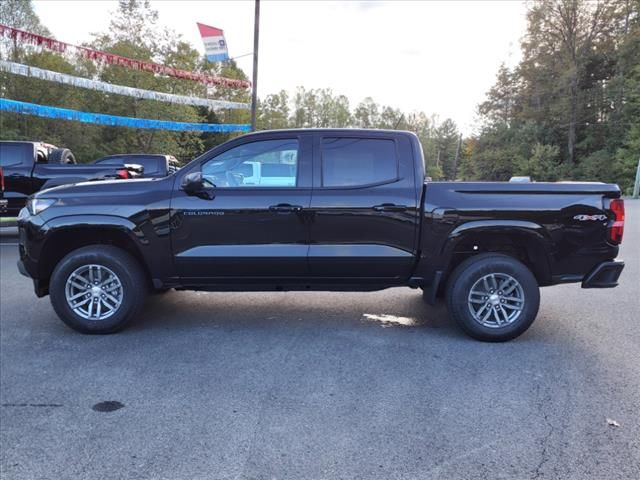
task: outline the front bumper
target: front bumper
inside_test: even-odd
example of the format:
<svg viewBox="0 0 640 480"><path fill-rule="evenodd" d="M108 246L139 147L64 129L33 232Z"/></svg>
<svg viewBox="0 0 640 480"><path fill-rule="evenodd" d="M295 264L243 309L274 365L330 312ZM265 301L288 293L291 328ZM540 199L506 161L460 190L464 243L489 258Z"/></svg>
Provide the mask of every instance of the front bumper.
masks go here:
<svg viewBox="0 0 640 480"><path fill-rule="evenodd" d="M38 297L42 297L48 294L48 279L43 279L39 278L38 263L40 255L40 249L42 245L43 235L41 228L42 226L42 219L37 216L29 216L25 212L21 212L18 218L19 247L19 259L17 262L17 268L20 273L25 276L32 279L35 293Z"/></svg>
<svg viewBox="0 0 640 480"><path fill-rule="evenodd" d="M31 278L33 278L31 276L26 269L26 268L23 261L20 258L17 262L17 266L19 273L26 277Z"/></svg>
<svg viewBox="0 0 640 480"><path fill-rule="evenodd" d="M600 263L589 272L584 278L582 282L582 288L612 288L618 286L618 279L625 265L623 261L619 261L613 260Z"/></svg>

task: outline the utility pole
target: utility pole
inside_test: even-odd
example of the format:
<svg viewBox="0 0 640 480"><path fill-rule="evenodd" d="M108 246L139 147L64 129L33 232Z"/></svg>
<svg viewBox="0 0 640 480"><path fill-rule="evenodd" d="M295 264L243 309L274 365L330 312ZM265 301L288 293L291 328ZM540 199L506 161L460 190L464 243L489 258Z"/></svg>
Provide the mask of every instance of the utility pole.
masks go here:
<svg viewBox="0 0 640 480"><path fill-rule="evenodd" d="M640 160L639 158L638 163L636 175L634 188L633 192L633 196L634 200L639 198L640 190Z"/></svg>
<svg viewBox="0 0 640 480"><path fill-rule="evenodd" d="M252 131L256 131L257 111L257 97L258 75L258 59L259 37L259 26L260 4L260 0L255 0L254 29L253 67L252 93L251 116L251 127Z"/></svg>

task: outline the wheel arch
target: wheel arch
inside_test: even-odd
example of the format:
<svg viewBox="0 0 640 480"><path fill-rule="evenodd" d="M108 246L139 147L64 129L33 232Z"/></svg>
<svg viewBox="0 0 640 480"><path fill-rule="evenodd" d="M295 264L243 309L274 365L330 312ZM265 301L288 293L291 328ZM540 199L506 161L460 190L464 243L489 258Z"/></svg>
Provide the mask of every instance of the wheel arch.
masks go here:
<svg viewBox="0 0 640 480"><path fill-rule="evenodd" d="M461 225L452 230L443 246L441 253L448 261L444 278L448 277L455 268L463 261L469 257L483 253L500 253L509 255L519 260L531 270L540 286L549 285L551 281L551 273L549 253L552 246L552 242L544 228L540 225L533 222L504 220L491 222L481 221L469 222Z"/></svg>
<svg viewBox="0 0 640 480"><path fill-rule="evenodd" d="M92 245L110 245L120 248L133 256L140 264L146 277L151 281L152 276L147 262L140 247L142 242L146 242L143 235L138 229L135 224L122 217L102 215L93 215L89 216L74 216L60 217L47 222L43 228L44 232L39 254L38 273L39 278L47 282L56 266L68 253L82 247Z"/></svg>

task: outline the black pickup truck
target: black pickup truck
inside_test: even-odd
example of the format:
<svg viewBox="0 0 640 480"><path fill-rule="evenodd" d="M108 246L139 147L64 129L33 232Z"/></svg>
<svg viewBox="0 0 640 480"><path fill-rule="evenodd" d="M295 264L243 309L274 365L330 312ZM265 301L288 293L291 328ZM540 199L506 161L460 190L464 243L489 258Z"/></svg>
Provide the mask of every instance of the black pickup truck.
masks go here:
<svg viewBox="0 0 640 480"><path fill-rule="evenodd" d="M99 180L111 178L120 178L124 179L139 175L143 170L134 165L125 166L97 165L83 165L75 164L75 159L68 149L58 148L52 145L40 142L12 141L0 141L0 180L3 179L3 184L0 184L0 215L14 217L24 205L28 196L40 190L60 185L91 180Z"/></svg>
<svg viewBox="0 0 640 480"><path fill-rule="evenodd" d="M171 288L214 291L289 290L369 291L400 286L421 288L427 302L444 294L451 315L468 334L481 340L504 341L522 334L535 319L539 304L539 286L579 281L584 288L615 287L624 264L616 259L624 228L624 206L618 186L599 183L525 183L425 182L425 166L418 138L410 132L363 130L284 130L250 134L225 143L200 156L172 176L158 179L88 183L56 188L34 195L19 217L20 272L32 278L37 296L49 294L55 311L68 326L86 333L109 333L122 328L140 312L146 292Z"/></svg>
<svg viewBox="0 0 640 480"><path fill-rule="evenodd" d="M157 178L166 176L176 172L180 168L180 164L174 156L161 154L115 154L100 158L92 163L95 165L108 165L125 167L126 165L133 164L143 166L144 178Z"/></svg>

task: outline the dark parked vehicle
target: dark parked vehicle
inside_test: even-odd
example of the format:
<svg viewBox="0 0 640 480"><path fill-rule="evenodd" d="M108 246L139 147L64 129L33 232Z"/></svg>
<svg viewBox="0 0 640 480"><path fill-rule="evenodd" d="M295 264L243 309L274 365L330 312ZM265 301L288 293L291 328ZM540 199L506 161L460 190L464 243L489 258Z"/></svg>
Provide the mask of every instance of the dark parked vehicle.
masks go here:
<svg viewBox="0 0 640 480"><path fill-rule="evenodd" d="M37 296L49 294L55 311L67 325L84 333L108 333L123 328L142 308L147 289L238 290L349 290L368 291L400 286L422 288L427 302L445 294L450 314L468 334L480 340L505 341L521 334L533 323L539 307L539 286L581 281L583 288L615 287L624 264L616 259L624 228L624 206L618 186L599 183L531 183L425 182L425 167L420 142L409 132L365 130L285 130L250 134L227 142L202 155L173 175L162 179L91 183L56 188L34 195L19 219L21 272L33 279ZM262 185L250 165L263 164L268 180Z"/></svg>
<svg viewBox="0 0 640 480"><path fill-rule="evenodd" d="M119 166L101 165L76 165L74 155L67 149L62 149L42 142L0 141L0 166L1 176L4 181L3 187L0 191L0 213L4 216L17 216L20 209L24 207L28 196L40 190L61 185L93 180L100 180L108 178L130 178L142 172L142 168L131 165L127 168Z"/></svg>
<svg viewBox="0 0 640 480"><path fill-rule="evenodd" d="M107 156L95 161L94 164L99 165L125 166L131 164L141 165L144 169L144 177L149 178L153 178L164 177L174 173L180 168L180 164L174 156L158 154L119 154Z"/></svg>

